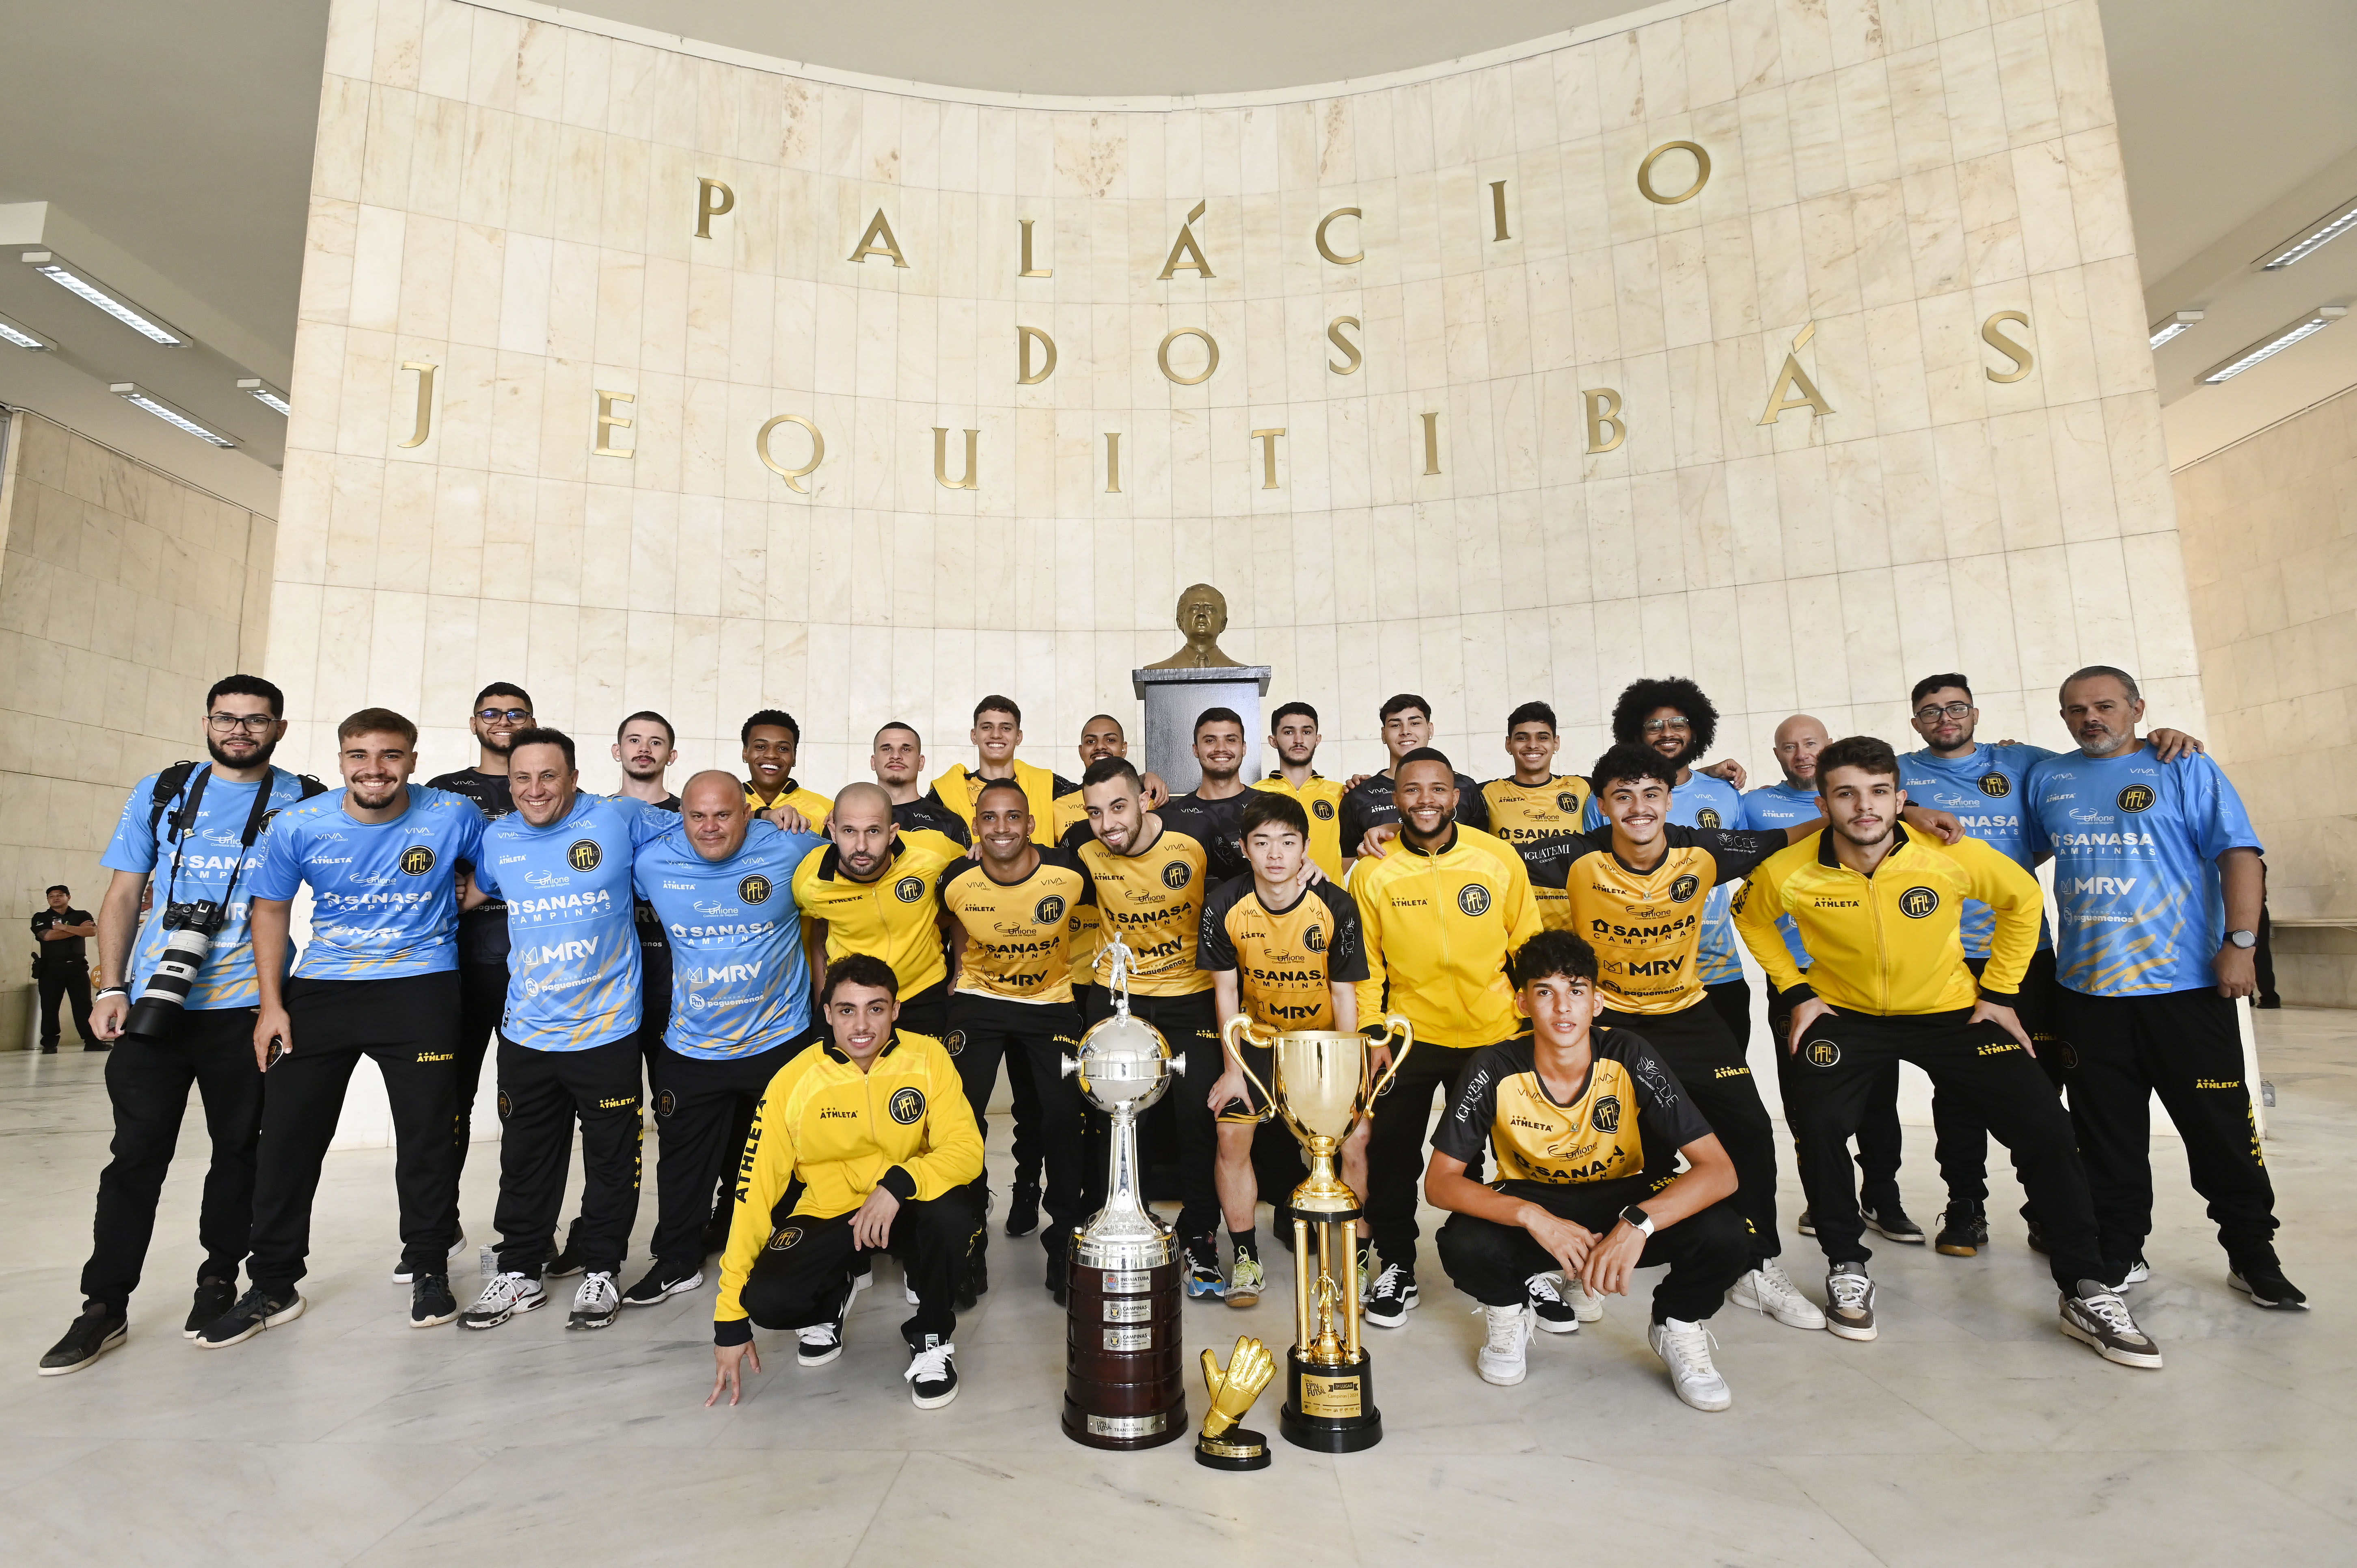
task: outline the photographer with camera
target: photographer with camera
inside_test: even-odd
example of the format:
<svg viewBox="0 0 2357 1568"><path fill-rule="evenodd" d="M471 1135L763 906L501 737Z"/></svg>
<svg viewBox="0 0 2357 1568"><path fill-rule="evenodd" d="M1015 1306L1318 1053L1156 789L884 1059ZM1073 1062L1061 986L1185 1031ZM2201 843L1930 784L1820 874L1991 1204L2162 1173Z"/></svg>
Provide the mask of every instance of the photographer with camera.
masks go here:
<svg viewBox="0 0 2357 1568"><path fill-rule="evenodd" d="M91 1012L93 1032L113 1044L105 1074L115 1124L111 1160L99 1177L92 1252L82 1273L83 1311L38 1366L45 1377L77 1371L124 1340L128 1301L138 1282L192 1083L201 1097L213 1151L200 1209L199 1236L206 1251L185 1333L191 1337L234 1304L236 1276L248 1251L263 1084L251 1047L259 999L245 886L262 860L258 842L271 812L322 791L323 786L271 766L270 757L285 732L283 693L269 682L240 673L217 682L207 694L204 732L210 767L183 761L143 779L132 789L102 864L113 873L99 910L100 983ZM152 874L162 889L144 924L138 913Z"/></svg>

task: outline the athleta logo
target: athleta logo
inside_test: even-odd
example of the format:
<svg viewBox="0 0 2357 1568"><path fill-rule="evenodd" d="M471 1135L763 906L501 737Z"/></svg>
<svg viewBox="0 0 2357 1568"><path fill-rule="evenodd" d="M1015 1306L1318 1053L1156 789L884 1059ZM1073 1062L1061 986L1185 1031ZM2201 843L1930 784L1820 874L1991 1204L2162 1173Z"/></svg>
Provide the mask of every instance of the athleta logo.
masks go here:
<svg viewBox="0 0 2357 1568"><path fill-rule="evenodd" d="M1683 875L1673 881L1669 895L1672 902L1682 903L1693 898L1700 886L1698 877L1692 875Z"/></svg>
<svg viewBox="0 0 2357 1568"><path fill-rule="evenodd" d="M1835 1042L1824 1040L1811 1041L1804 1048L1805 1058L1813 1066L1820 1068L1829 1068L1837 1064L1840 1059L1840 1049Z"/></svg>
<svg viewBox="0 0 2357 1568"><path fill-rule="evenodd" d="M741 878L737 887L739 898L748 904L758 904L767 901L773 890L771 881L764 875L753 874Z"/></svg>
<svg viewBox="0 0 2357 1568"><path fill-rule="evenodd" d="M1598 1097L1593 1105L1590 1117L1591 1124L1597 1132L1609 1134L1616 1133L1620 1123L1622 1110L1621 1101L1614 1094Z"/></svg>
<svg viewBox="0 0 2357 1568"><path fill-rule="evenodd" d="M1319 925L1314 923L1308 927L1303 935L1303 943L1308 951L1316 952L1325 951L1327 946L1325 934Z"/></svg>
<svg viewBox="0 0 2357 1568"><path fill-rule="evenodd" d="M574 843L568 849L567 859L575 870L586 872L595 869L602 863L602 848L595 840L584 839Z"/></svg>
<svg viewBox="0 0 2357 1568"><path fill-rule="evenodd" d="M1165 865L1160 873L1160 878L1165 886L1175 891L1183 888L1189 879L1189 870L1183 862L1173 861Z"/></svg>
<svg viewBox="0 0 2357 1568"><path fill-rule="evenodd" d="M1489 889L1479 884L1469 884L1461 888L1457 898L1457 904L1462 913L1469 917L1478 917L1486 913L1491 906L1491 898Z"/></svg>
<svg viewBox="0 0 2357 1568"><path fill-rule="evenodd" d="M1899 897L1898 906L1901 913L1910 918L1919 919L1928 918L1939 908L1941 900L1937 892L1926 886L1918 886L1905 890Z"/></svg>
<svg viewBox="0 0 2357 1568"><path fill-rule="evenodd" d="M1721 824L1721 818L1716 809L1705 808L1696 812L1696 827L1704 829L1718 829Z"/></svg>
<svg viewBox="0 0 2357 1568"><path fill-rule="evenodd" d="M903 903L911 904L917 903L924 894L924 883L921 878L911 875L899 879L894 887L895 897Z"/></svg>
<svg viewBox="0 0 2357 1568"><path fill-rule="evenodd" d="M2150 785L2132 784L2123 789L2116 798L2116 804L2122 811L2133 814L2147 811L2155 803L2156 794Z"/></svg>
<svg viewBox="0 0 2357 1568"><path fill-rule="evenodd" d="M413 876L422 875L431 871L436 862L434 851L426 845L413 845L404 851L398 861L399 871Z"/></svg>
<svg viewBox="0 0 2357 1568"><path fill-rule="evenodd" d="M1310 813L1321 822L1333 820L1335 816L1335 809L1329 801L1319 800L1312 803Z"/></svg>
<svg viewBox="0 0 2357 1568"><path fill-rule="evenodd" d="M2061 893L2074 895L2113 896L2126 897L2140 878L2096 875L2064 879L2059 885Z"/></svg>
<svg viewBox="0 0 2357 1568"><path fill-rule="evenodd" d="M1580 811L1581 803L1574 792L1566 790L1558 792L1555 798L1555 802L1559 810L1566 813L1572 813Z"/></svg>
<svg viewBox="0 0 2357 1568"><path fill-rule="evenodd" d="M2011 781L2002 773L1993 771L1981 777L1977 781L1977 787L1984 795L1995 799L2005 798L2010 794L2012 788Z"/></svg>
<svg viewBox="0 0 2357 1568"><path fill-rule="evenodd" d="M921 1091L912 1087L904 1087L894 1093L888 1102L888 1114L899 1125L912 1125L923 1116L925 1106L925 1097Z"/></svg>
<svg viewBox="0 0 2357 1568"><path fill-rule="evenodd" d="M1033 918L1035 923L1044 925L1053 924L1062 919L1068 908L1062 896L1049 895L1041 898L1035 907Z"/></svg>

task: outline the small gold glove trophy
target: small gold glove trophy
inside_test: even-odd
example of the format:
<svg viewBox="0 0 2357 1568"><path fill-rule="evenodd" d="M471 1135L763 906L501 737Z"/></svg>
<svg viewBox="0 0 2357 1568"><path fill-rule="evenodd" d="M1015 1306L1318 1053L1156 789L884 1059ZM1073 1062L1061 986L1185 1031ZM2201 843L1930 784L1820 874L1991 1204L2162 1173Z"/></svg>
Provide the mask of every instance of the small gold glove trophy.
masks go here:
<svg viewBox="0 0 2357 1568"><path fill-rule="evenodd" d="M1264 1341L1242 1335L1235 1343L1228 1367L1222 1371L1212 1350L1202 1350L1200 1359L1211 1402L1194 1452L1198 1463L1209 1467L1240 1471L1264 1469L1272 1463L1264 1434L1237 1425L1275 1374L1275 1361Z"/></svg>

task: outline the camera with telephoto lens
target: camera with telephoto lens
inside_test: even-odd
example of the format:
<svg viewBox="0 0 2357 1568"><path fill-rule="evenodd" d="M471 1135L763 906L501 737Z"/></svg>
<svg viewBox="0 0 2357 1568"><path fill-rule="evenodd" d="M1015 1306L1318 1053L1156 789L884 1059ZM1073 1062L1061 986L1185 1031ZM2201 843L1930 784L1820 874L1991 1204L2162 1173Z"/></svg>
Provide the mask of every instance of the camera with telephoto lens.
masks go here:
<svg viewBox="0 0 2357 1568"><path fill-rule="evenodd" d="M210 899L189 903L169 903L161 924L167 936L156 966L129 1013L124 1031L126 1036L156 1043L168 1038L209 953L211 942L225 922L225 908Z"/></svg>

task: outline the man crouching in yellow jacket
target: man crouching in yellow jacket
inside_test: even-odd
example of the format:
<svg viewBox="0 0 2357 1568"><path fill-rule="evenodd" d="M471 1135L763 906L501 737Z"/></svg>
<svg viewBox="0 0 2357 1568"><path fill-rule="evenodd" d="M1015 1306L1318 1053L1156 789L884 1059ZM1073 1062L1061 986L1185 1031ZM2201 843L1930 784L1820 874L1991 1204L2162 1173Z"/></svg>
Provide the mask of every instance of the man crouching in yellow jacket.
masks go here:
<svg viewBox="0 0 2357 1568"><path fill-rule="evenodd" d="M867 1283L866 1253L886 1250L903 1262L918 1311L901 1327L911 1356L905 1376L918 1409L943 1406L956 1396L953 1304L965 1248L977 1222L963 1188L983 1170L983 1142L952 1058L934 1036L896 1029L898 981L888 964L856 953L829 965L821 992L823 1036L780 1069L764 1091L740 1160L734 1211L715 1311L716 1380L707 1407L726 1391L733 1406L741 1400L743 1370L760 1371L752 1327L796 1330L802 1366L823 1366L841 1355L845 1320L856 1290ZM796 1181L802 1190L791 1214L776 1218L775 1207Z"/></svg>

